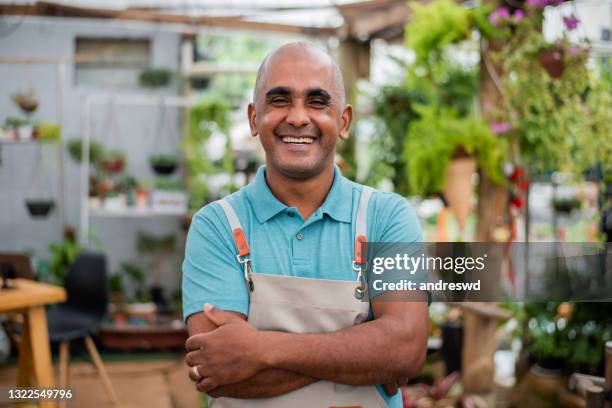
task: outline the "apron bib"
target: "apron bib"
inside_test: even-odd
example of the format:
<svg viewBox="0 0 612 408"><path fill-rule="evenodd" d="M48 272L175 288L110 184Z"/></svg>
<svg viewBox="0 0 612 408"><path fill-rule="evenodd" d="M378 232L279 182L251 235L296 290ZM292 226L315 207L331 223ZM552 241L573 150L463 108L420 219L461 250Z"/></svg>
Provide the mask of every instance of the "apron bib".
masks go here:
<svg viewBox="0 0 612 408"><path fill-rule="evenodd" d="M243 266L250 294L248 321L258 329L296 333L319 333L332 332L364 322L367 318L369 310L369 302L360 299L365 296L365 284L361 271L364 261L361 251L361 243L366 241L366 224L367 206L373 189L364 187L359 204L356 222L355 257L353 267L357 272L357 281L341 281L255 273L251 270L248 244L241 225L231 205L226 200L219 201L229 221L238 252L237 259ZM260 399L252 399L220 398L211 400L210 408L319 408L340 407L387 408L386 404L375 386L353 386L324 381L319 381L299 389L276 397Z"/></svg>

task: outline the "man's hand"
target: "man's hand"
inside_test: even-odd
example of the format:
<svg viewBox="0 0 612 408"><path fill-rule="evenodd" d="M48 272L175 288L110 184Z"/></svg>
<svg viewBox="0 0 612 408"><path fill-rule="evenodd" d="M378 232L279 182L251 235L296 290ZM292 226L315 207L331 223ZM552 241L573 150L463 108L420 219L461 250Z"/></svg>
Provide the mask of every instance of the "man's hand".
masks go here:
<svg viewBox="0 0 612 408"><path fill-rule="evenodd" d="M206 392L221 386L238 382L253 376L265 368L260 356L260 343L257 329L249 323L235 315L218 310L209 305L205 305L204 312L210 321L219 327L211 332L192 335L185 344L188 352L185 361L190 367L197 366L198 373L203 377L195 387L200 391ZM195 381L194 375L190 371L190 378Z"/></svg>

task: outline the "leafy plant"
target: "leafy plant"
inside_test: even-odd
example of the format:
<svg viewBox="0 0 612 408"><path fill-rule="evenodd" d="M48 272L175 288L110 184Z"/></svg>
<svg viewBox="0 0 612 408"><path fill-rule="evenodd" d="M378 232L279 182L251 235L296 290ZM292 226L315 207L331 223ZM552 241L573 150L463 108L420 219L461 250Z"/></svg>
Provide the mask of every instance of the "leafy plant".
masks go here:
<svg viewBox="0 0 612 408"><path fill-rule="evenodd" d="M63 239L58 242L52 242L48 245L51 256L49 263L49 271L55 285L62 285L67 274L70 266L74 261L81 250L81 248L76 239L76 236L73 229L69 227L65 227L63 234Z"/></svg>
<svg viewBox="0 0 612 408"><path fill-rule="evenodd" d="M604 343L612 339L612 308L609 303L598 302L594 303L582 302L575 303L547 302L532 302L525 304L527 330L526 337L528 350L538 363L546 368L558 368L563 367L568 371L576 370L582 372L597 374L601 374L603 363Z"/></svg>
<svg viewBox="0 0 612 408"><path fill-rule="evenodd" d="M140 86L147 88L158 88L167 86L169 84L173 74L172 70L164 68L149 68L142 71L139 76L139 82Z"/></svg>
<svg viewBox="0 0 612 408"><path fill-rule="evenodd" d="M77 139L73 139L68 142L67 147L70 156L75 162L80 163L82 160L82 150L83 140L79 138ZM96 141L90 140L89 151L90 163L95 166L99 165L104 154L104 150L102 146L98 143Z"/></svg>
<svg viewBox="0 0 612 408"><path fill-rule="evenodd" d="M175 154L162 154L154 156L153 156L149 159L152 166L159 165L165 166L176 165L179 163L179 156Z"/></svg>
<svg viewBox="0 0 612 408"><path fill-rule="evenodd" d="M133 291L134 299L132 300L145 303L150 301L150 294L146 286L146 276L144 270L138 263L132 262L125 262L121 264L121 271L127 279L131 286Z"/></svg>
<svg viewBox="0 0 612 408"><path fill-rule="evenodd" d="M141 253L149 253L170 252L174 251L176 242L176 238L174 234L164 236L160 236L160 237L141 232L139 231L137 241L137 250Z"/></svg>
<svg viewBox="0 0 612 408"><path fill-rule="evenodd" d="M425 196L443 191L446 179L447 168L454 154L460 149L474 156L479 167L484 170L493 181L502 184L505 180L501 169L501 165L505 159L507 148L505 140L494 135L486 124L480 119L474 116L462 118L454 111L448 108L440 108L434 105L423 105L414 107L420 116L409 128L404 151L405 159L408 163L407 172L411 193Z"/></svg>
<svg viewBox="0 0 612 408"><path fill-rule="evenodd" d="M61 139L61 129L59 125L55 123L42 123L37 126L38 134L38 138L41 142L46 143L58 143Z"/></svg>
<svg viewBox="0 0 612 408"><path fill-rule="evenodd" d="M12 117L6 117L4 127L7 128L11 128L16 129L22 126L29 125L32 123L30 119L26 118Z"/></svg>
<svg viewBox="0 0 612 408"><path fill-rule="evenodd" d="M405 32L406 45L415 52L416 64L428 67L436 64L441 58L445 49L452 44L456 44L470 38L474 29L478 29L483 36L492 37L499 35L499 31L485 18L492 9L487 6L481 6L469 9L462 4L449 0L435 0L424 5L417 2L410 2L413 14Z"/></svg>
<svg viewBox="0 0 612 408"><path fill-rule="evenodd" d="M512 134L518 139L523 156L532 169L538 171L563 170L578 173L601 162L604 170L612 167L612 95L603 82L596 79L587 66L586 49L583 45L572 45L566 37L554 43L547 42L539 25L542 16L535 14L517 26L514 35L497 56L506 74L503 81L505 120L513 126ZM541 61L541 53L552 48L562 57L562 72L551 75Z"/></svg>
<svg viewBox="0 0 612 408"><path fill-rule="evenodd" d="M190 209L198 209L209 200L210 194L206 180L208 175L221 172L233 175L233 162L231 140L229 133L229 112L230 106L219 97L212 97L203 100L191 109L189 116L189 126L187 130L187 135L184 139L183 146L185 158L186 169L189 175L188 189L190 193L189 204ZM226 136L225 154L222 161L221 166L215 166L208 157L207 143L214 132L220 132ZM234 186L227 186L230 191Z"/></svg>
<svg viewBox="0 0 612 408"><path fill-rule="evenodd" d="M124 287L123 280L121 274L116 273L110 276L109 277L109 289L111 293L123 293L124 291Z"/></svg>

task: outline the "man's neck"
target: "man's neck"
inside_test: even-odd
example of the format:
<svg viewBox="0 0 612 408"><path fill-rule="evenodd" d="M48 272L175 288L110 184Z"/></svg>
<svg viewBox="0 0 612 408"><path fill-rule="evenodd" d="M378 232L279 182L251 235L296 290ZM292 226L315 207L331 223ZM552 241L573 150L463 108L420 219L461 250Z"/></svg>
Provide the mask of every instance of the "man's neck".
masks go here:
<svg viewBox="0 0 612 408"><path fill-rule="evenodd" d="M305 221L321 206L330 190L334 180L334 171L333 162L326 169L316 176L302 180L289 178L274 170L268 166L266 173L266 181L273 195L280 201L290 207L295 207Z"/></svg>

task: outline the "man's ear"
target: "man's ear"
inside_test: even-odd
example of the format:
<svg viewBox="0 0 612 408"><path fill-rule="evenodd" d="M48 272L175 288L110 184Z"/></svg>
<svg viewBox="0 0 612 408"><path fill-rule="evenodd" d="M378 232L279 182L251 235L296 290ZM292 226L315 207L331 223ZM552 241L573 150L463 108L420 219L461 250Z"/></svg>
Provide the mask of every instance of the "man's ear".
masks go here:
<svg viewBox="0 0 612 408"><path fill-rule="evenodd" d="M247 112L250 129L251 135L255 138L258 134L256 123L256 115L255 108L253 103L249 103Z"/></svg>
<svg viewBox="0 0 612 408"><path fill-rule="evenodd" d="M339 134L340 139L347 140L349 136L350 125L351 125L353 114L352 106L347 104L342 113L341 122L341 128Z"/></svg>

